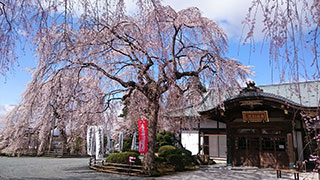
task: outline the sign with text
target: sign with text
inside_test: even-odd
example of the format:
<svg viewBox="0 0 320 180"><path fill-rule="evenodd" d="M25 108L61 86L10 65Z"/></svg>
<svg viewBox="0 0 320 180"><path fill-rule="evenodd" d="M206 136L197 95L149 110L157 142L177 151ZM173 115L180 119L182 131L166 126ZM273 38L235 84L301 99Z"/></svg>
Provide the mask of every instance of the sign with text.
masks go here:
<svg viewBox="0 0 320 180"><path fill-rule="evenodd" d="M146 120L138 120L139 132L139 147L138 149L140 153L145 154L147 153L148 147L148 131L147 129L148 125L148 121Z"/></svg>
<svg viewBox="0 0 320 180"><path fill-rule="evenodd" d="M88 155L92 156L96 155L96 159L103 159L104 151L104 133L103 126L88 126L87 129L87 151Z"/></svg>
<svg viewBox="0 0 320 180"><path fill-rule="evenodd" d="M129 163L135 163L136 159L136 157L134 156L129 156Z"/></svg>
<svg viewBox="0 0 320 180"><path fill-rule="evenodd" d="M268 113L268 111L242 111L242 114L243 122L269 122Z"/></svg>
<svg viewBox="0 0 320 180"><path fill-rule="evenodd" d="M101 126L95 126L95 131L96 135L95 133L96 147L96 159L103 159L104 153L104 134L103 127Z"/></svg>
<svg viewBox="0 0 320 180"><path fill-rule="evenodd" d="M87 151L88 155L92 156L94 155L96 151L95 150L95 127L93 126L88 126L87 129Z"/></svg>

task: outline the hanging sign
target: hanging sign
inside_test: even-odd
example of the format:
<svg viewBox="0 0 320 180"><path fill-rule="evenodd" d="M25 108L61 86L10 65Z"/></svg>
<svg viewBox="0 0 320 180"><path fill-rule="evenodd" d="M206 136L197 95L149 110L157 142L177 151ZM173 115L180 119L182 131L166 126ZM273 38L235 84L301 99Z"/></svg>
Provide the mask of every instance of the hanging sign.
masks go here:
<svg viewBox="0 0 320 180"><path fill-rule="evenodd" d="M269 122L268 111L242 111L243 122Z"/></svg>
<svg viewBox="0 0 320 180"><path fill-rule="evenodd" d="M146 120L138 120L139 132L139 152L143 154L147 153L148 147L147 142L148 144L148 133L147 129L148 125L148 121Z"/></svg>

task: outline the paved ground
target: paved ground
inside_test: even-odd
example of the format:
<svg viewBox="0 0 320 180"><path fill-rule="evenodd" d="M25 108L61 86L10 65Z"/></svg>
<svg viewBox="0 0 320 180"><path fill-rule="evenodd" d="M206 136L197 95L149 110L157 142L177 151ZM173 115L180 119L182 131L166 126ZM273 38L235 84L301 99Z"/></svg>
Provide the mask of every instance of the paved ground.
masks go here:
<svg viewBox="0 0 320 180"><path fill-rule="evenodd" d="M24 179L31 180L72 179L105 179L123 180L127 179L132 180L136 180L141 179L146 180L150 180L154 179L159 180L210 180L261 180L259 179L268 180L272 180L276 179L276 172L271 169L261 169L250 167L227 167L224 163L216 164L218 165L207 166L195 171L183 172L172 175L155 178L146 178L127 176L116 175L107 173L101 173L88 169L88 158L46 158L28 157L16 158L0 157L0 180L13 179L20 180ZM316 175L312 173L301 173L300 179L308 180L317 179ZM293 179L293 175L284 174L282 179Z"/></svg>
<svg viewBox="0 0 320 180"><path fill-rule="evenodd" d="M30 180L34 180L69 179L107 179L112 179L119 180L130 179L134 180L141 178L116 175L113 174L101 173L94 171L88 168L89 158L64 158L26 157L16 158L0 157L0 180L5 179L13 179L22 180L26 179Z"/></svg>

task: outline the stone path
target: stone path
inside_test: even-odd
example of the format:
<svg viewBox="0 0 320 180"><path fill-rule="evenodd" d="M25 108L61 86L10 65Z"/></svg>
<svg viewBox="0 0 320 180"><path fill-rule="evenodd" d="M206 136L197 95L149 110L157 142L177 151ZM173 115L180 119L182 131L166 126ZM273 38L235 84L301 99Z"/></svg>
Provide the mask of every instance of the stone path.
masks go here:
<svg viewBox="0 0 320 180"><path fill-rule="evenodd" d="M182 172L172 175L154 178L146 178L111 174L107 173L99 173L88 168L88 158L65 158L23 157L19 158L13 157L0 157L0 180L14 179L15 180L36 180L69 179L73 180L78 179L92 179L99 180L97 179L127 180L125 179L134 180L154 180L199 180L261 180L272 180L276 179L276 172L271 169L262 169L251 167L230 167L225 165L225 163L221 163L209 166L205 166L198 170L194 171ZM307 180L313 180L318 178L315 173L300 173L300 179ZM289 174L283 173L283 179L293 179L293 174Z"/></svg>
<svg viewBox="0 0 320 180"><path fill-rule="evenodd" d="M201 168L200 170L187 172L178 173L174 175L157 178L159 180L181 180L179 179L188 180L273 180L277 179L276 176L276 171L272 169L261 169L254 167L234 167L226 166L226 164L215 164L217 165L206 166ZM315 180L319 177L314 173L300 173L300 179L307 180ZM282 178L278 180L293 179L293 174L282 173Z"/></svg>

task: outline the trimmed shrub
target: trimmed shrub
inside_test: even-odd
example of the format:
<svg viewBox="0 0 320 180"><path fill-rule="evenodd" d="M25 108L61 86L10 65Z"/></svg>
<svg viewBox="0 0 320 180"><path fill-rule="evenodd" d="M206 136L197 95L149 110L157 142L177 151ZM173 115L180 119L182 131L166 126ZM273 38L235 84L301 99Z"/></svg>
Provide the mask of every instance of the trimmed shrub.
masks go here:
<svg viewBox="0 0 320 180"><path fill-rule="evenodd" d="M184 170L184 167L190 165L192 165L193 161L192 154L191 152L185 149L169 149L160 153L159 154L159 159L169 165L173 165L175 168L175 170L179 171Z"/></svg>
<svg viewBox="0 0 320 180"><path fill-rule="evenodd" d="M159 132L156 137L156 149L157 149L162 146L166 145L170 145L174 146L175 140L174 134L169 131L164 131L164 130L160 132Z"/></svg>
<svg viewBox="0 0 320 180"><path fill-rule="evenodd" d="M158 153L163 153L165 151L176 149L176 147L171 145L164 145L166 146L161 146L158 151Z"/></svg>
<svg viewBox="0 0 320 180"><path fill-rule="evenodd" d="M182 156L177 154L169 154L167 157L167 162L171 165L173 165L175 170L177 171L181 171L184 170L184 166L185 166L183 162L181 162L181 160Z"/></svg>
<svg viewBox="0 0 320 180"><path fill-rule="evenodd" d="M106 159L106 162L112 163L129 164L129 160L128 162L129 156L135 156L136 158L135 164L137 165L141 165L141 160L138 158L139 154L140 153L134 152L122 152L120 153L113 153L109 155Z"/></svg>

